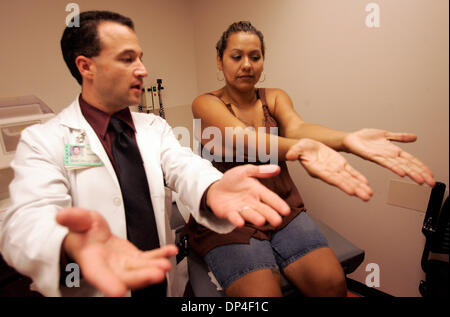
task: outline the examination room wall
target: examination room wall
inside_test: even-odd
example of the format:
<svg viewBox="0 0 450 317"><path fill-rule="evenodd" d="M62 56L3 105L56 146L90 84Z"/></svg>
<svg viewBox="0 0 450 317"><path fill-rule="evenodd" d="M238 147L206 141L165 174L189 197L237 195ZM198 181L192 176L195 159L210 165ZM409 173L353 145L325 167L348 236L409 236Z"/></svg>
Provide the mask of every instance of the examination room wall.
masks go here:
<svg viewBox="0 0 450 317"><path fill-rule="evenodd" d="M159 1L155 0L134 0L130 1L112 0L78 0L74 1L60 0L17 0L17 1L0 1L0 41L1 45L0 62L1 77L0 82L0 97L13 97L34 94L58 112L74 100L81 89L69 72L63 60L60 47L60 41L65 25L66 17L71 13L66 11L66 6L70 3L76 3L82 11L98 9L115 11L132 18L144 53L144 62L150 76L143 82L147 85L155 84L157 78L163 79L165 105L169 108L189 105L197 93L193 39L193 23L190 12L189 2L184 0ZM168 117L178 122L178 112L168 109Z"/></svg>
<svg viewBox="0 0 450 317"><path fill-rule="evenodd" d="M72 101L79 92L79 87L64 64L59 45L67 13L64 9L69 2L76 2L82 11L93 9L108 9L132 17L144 52L144 62L150 75L145 84L153 84L156 78L162 78L165 86L166 115L171 125L192 127L190 104L196 95L222 87L216 78L215 44L222 32L235 20L250 20L264 33L267 47L265 66L266 80L260 87L280 87L289 93L296 109L306 121L322 124L332 128L351 131L364 127L371 127L416 133L419 137L416 143L400 146L418 157L431 167L437 179L448 185L449 122L448 77L448 0L381 0L377 1L361 0L164 0L94 0L65 1L61 0L17 0L0 2L0 98L35 94L58 112ZM350 277L363 283L368 274L365 269L370 262L380 266L380 290L396 296L419 296L418 284L424 276L419 263L425 240L421 232L424 211L389 204L390 182L396 180L413 183L371 163L343 154L352 165L366 175L375 193L370 202L364 203L334 188L308 176L299 163L289 163L290 170L312 216L320 219L366 252L365 262ZM365 6L372 1L380 5L380 28L367 28ZM423 185L421 191L430 191Z"/></svg>
<svg viewBox="0 0 450 317"><path fill-rule="evenodd" d="M266 80L259 86L283 88L291 97L296 110L308 122L319 123L332 128L350 131L365 127L385 129L398 132L411 132L419 135L417 143L400 145L428 164L435 174L436 179L448 185L449 142L448 57L448 0L416 0L376 1L354 0L346 1L324 0L233 0L223 1L199 0L194 2L195 35L198 84L201 93L222 87L216 78L215 42L232 21L249 20L264 33L267 48L265 64ZM421 232L424 213L416 209L388 204L391 180L400 180L412 185L410 179L402 179L391 172L366 161L344 154L350 163L367 177L375 193L370 202L365 203L309 176L298 163L290 163L289 168L311 214L329 225L365 251L365 261L350 277L364 284L369 272L365 272L368 263L377 263L380 270L380 290L395 296L420 296L418 291L419 281L425 277L419 265L425 240ZM364 8L372 1L380 7L380 28L368 28L364 22L368 13ZM425 185L414 189L427 194L430 190Z"/></svg>

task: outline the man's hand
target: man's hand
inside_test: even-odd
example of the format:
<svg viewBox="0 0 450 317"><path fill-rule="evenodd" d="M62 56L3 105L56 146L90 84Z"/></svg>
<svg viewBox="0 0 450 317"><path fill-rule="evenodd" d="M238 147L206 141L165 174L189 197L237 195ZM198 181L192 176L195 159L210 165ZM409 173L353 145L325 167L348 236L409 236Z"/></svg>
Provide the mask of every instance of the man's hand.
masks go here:
<svg viewBox="0 0 450 317"><path fill-rule="evenodd" d="M342 155L320 142L310 139L303 139L291 147L286 155L286 160L299 160L309 174L339 188L349 195L355 195L365 201L368 201L373 194L372 189L368 186L368 182L366 178L352 167L348 163Z"/></svg>
<svg viewBox="0 0 450 317"><path fill-rule="evenodd" d="M280 214L284 216L290 214L290 207L281 198L259 182L256 178L268 178L277 175L281 169L276 165L243 165L231 169L226 172L220 180L212 184L207 193L207 204L212 210L217 217L227 219L233 224L238 227L242 227L246 220L258 226L264 225L266 221L275 226L280 225L282 221Z"/></svg>
<svg viewBox="0 0 450 317"><path fill-rule="evenodd" d="M165 273L172 269L168 258L177 254L178 250L174 245L169 245L162 248L144 252L139 250L127 240L118 237L112 234L104 218L99 213L74 207L61 210L56 217L58 223L69 228L70 231L63 242L63 249L80 267L84 277L93 285L107 296L124 296L128 290L142 288L151 284L160 283L165 279Z"/></svg>
<svg viewBox="0 0 450 317"><path fill-rule="evenodd" d="M406 133L394 133L382 130L372 129L363 129L358 131L351 133L344 138L344 145L348 151L363 158L374 162L391 170L400 176L408 176L416 182L420 184L426 183L431 186L435 186L435 181L432 173L428 167L414 156L404 151L400 148L389 141L405 142L414 142L417 138L414 134Z"/></svg>

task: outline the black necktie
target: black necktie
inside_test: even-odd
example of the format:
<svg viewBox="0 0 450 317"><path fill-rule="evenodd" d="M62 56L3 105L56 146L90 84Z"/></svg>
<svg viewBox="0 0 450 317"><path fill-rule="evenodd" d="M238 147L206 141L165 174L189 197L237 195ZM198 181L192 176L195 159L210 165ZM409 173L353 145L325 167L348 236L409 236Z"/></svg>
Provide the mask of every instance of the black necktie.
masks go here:
<svg viewBox="0 0 450 317"><path fill-rule="evenodd" d="M141 250L145 251L154 249L160 247L155 218L150 196L149 188L141 156L135 140L125 132L127 125L118 118L111 117L110 122L110 126L116 134L115 138L112 144L112 151L116 165L117 172L124 204L126 217L127 235L128 240ZM166 290L166 280L163 283L151 286L139 291L132 291L132 296L165 296Z"/></svg>

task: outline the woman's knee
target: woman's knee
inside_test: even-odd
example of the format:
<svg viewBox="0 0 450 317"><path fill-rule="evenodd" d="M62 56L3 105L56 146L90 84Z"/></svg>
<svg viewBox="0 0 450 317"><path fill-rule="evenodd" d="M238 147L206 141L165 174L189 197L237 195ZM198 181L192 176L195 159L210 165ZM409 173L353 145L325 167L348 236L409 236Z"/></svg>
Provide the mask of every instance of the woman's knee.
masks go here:
<svg viewBox="0 0 450 317"><path fill-rule="evenodd" d="M339 297L346 296L347 289L346 286L346 280L345 275L341 268L334 268L326 272L325 272L318 277L318 284L316 288L315 294L312 296L324 296Z"/></svg>
<svg viewBox="0 0 450 317"><path fill-rule="evenodd" d="M295 262L287 266L284 270L284 272L288 279L306 296L346 296L346 281L344 272L341 265L330 248L322 248L312 251Z"/></svg>
<svg viewBox="0 0 450 317"><path fill-rule="evenodd" d="M279 270L273 269L261 269L246 274L241 277L229 285L225 290L225 294L229 297L278 297L282 296L281 287L281 276Z"/></svg>

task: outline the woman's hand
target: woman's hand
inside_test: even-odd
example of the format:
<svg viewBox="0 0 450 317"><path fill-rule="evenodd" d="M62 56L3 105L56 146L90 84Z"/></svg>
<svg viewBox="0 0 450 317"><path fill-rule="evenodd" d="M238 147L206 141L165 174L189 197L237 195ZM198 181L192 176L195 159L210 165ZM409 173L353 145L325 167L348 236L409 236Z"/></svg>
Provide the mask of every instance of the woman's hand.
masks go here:
<svg viewBox="0 0 450 317"><path fill-rule="evenodd" d="M400 148L389 141L406 142L413 142L417 139L416 135L408 133L392 133L387 131L375 129L363 129L349 134L343 139L344 146L348 151L361 157L379 164L390 169L395 173L402 177L407 175L416 182L420 184L426 183L431 186L435 186L435 181L432 173L428 167L414 156L404 151Z"/></svg>
<svg viewBox="0 0 450 317"><path fill-rule="evenodd" d="M286 156L286 160L299 160L309 174L339 188L349 195L354 195L365 201L369 200L373 193L372 189L368 186L368 182L366 178L352 167L351 167L343 156L334 150L320 142L310 139L302 139L290 148Z"/></svg>

